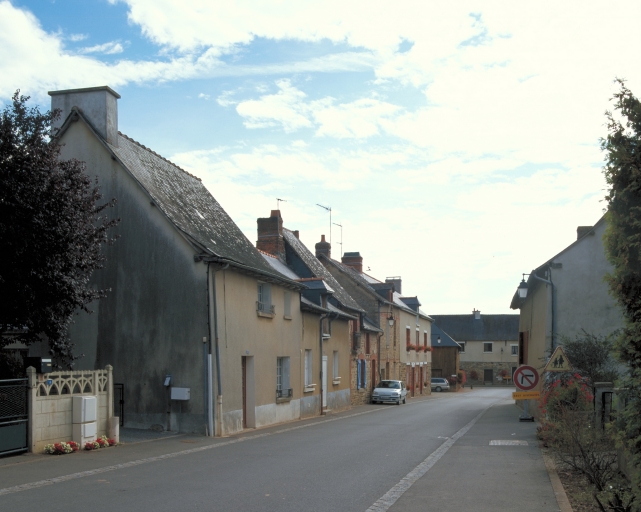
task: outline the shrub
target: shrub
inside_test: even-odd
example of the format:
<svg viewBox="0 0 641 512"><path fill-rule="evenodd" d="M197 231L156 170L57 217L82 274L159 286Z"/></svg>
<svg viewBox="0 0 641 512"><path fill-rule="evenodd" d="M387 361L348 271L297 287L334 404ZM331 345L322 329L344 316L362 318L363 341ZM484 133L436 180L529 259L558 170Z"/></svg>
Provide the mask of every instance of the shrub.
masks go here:
<svg viewBox="0 0 641 512"><path fill-rule="evenodd" d="M470 378L473 380L479 380L479 376L477 371L475 370L471 370L470 373Z"/></svg>

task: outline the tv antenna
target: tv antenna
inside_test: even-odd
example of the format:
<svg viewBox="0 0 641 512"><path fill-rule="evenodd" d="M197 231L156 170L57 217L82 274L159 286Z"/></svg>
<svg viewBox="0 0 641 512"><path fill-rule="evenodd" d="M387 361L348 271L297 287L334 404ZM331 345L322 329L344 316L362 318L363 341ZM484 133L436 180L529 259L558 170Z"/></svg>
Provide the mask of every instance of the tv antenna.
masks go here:
<svg viewBox="0 0 641 512"><path fill-rule="evenodd" d="M332 224L332 220L331 215L332 209L331 207L327 207L317 203L317 207L318 206L324 209L329 212L330 218L330 243L331 245L332 235L332 227L331 229Z"/></svg>
<svg viewBox="0 0 641 512"><path fill-rule="evenodd" d="M276 198L277 200L277 210L280 210L279 205L280 202L287 202L287 200L279 199L281 198Z"/></svg>
<svg viewBox="0 0 641 512"><path fill-rule="evenodd" d="M342 238L343 231L343 227L341 224L337 223L332 223L335 225L340 227L341 229L341 241L339 242L341 246L341 258L343 254L343 236Z"/></svg>

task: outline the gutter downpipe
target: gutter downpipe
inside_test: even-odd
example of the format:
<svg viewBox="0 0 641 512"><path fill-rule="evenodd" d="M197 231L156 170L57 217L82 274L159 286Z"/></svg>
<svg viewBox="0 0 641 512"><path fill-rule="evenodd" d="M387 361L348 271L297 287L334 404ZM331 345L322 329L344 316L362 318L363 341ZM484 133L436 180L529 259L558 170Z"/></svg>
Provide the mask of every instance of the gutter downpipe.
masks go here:
<svg viewBox="0 0 641 512"><path fill-rule="evenodd" d="M210 308L209 314L210 318L209 326L210 326L208 365L208 422L209 434L211 437L218 436L222 436L222 386L218 328L217 302L216 283L215 275L217 271L225 270L229 267L229 263L209 273L209 266L211 262L208 262L208 288ZM212 319L214 326L214 344L216 367L217 400L216 405L216 427L214 431L213 395L212 360L212 342L211 329Z"/></svg>
<svg viewBox="0 0 641 512"><path fill-rule="evenodd" d="M535 278L545 283L550 285L552 287L551 310L552 329L551 338L551 354L556 347L556 309L556 289L552 281L541 278L535 273L531 273ZM551 271L550 276L551 278Z"/></svg>

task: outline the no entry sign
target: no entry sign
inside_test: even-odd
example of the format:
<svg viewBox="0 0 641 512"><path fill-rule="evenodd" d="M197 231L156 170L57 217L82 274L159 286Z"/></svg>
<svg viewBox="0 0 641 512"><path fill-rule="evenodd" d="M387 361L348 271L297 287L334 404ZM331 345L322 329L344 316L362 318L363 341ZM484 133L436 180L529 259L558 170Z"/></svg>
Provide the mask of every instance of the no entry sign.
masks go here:
<svg viewBox="0 0 641 512"><path fill-rule="evenodd" d="M539 381L539 375L537 371L534 367L525 365L519 367L514 373L514 380L515 386L519 389L523 391L527 391L531 390L536 387Z"/></svg>

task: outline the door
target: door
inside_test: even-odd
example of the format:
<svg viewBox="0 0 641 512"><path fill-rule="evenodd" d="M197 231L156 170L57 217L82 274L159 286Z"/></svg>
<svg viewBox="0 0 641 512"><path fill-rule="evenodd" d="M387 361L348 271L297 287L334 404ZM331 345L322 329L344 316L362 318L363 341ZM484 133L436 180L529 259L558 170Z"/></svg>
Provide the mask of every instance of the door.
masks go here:
<svg viewBox="0 0 641 512"><path fill-rule="evenodd" d="M327 410L327 381L328 383L327 374L327 356L322 356L322 366L323 380L322 385L323 389L322 394L322 400L323 408Z"/></svg>
<svg viewBox="0 0 641 512"><path fill-rule="evenodd" d="M247 428L247 358L243 356L242 359L242 395L242 424L243 428Z"/></svg>
<svg viewBox="0 0 641 512"><path fill-rule="evenodd" d="M371 390L372 392L375 388L378 380L377 369L378 365L378 361L374 360L372 360L371 369Z"/></svg>
<svg viewBox="0 0 641 512"><path fill-rule="evenodd" d="M493 370L491 369L484 369L484 382L487 383L493 383Z"/></svg>

